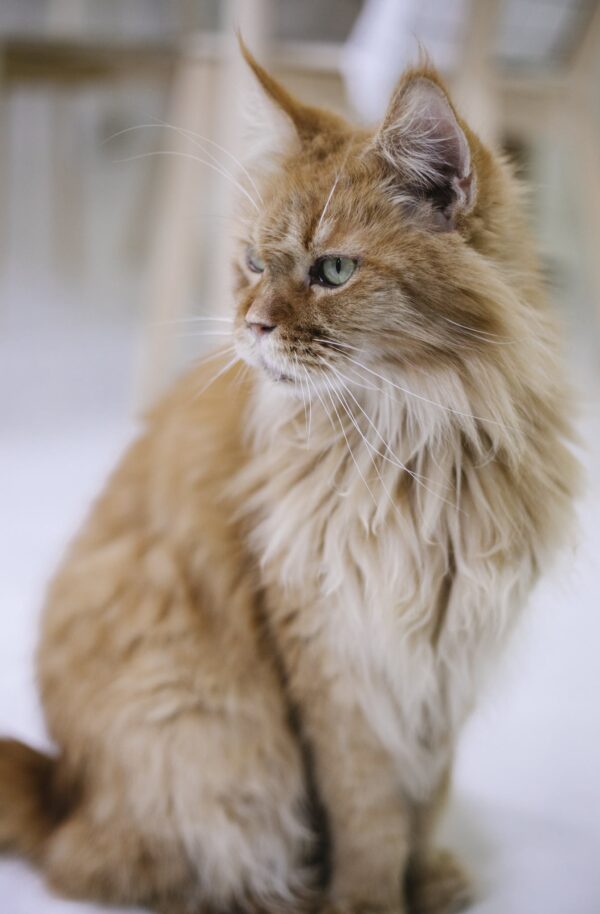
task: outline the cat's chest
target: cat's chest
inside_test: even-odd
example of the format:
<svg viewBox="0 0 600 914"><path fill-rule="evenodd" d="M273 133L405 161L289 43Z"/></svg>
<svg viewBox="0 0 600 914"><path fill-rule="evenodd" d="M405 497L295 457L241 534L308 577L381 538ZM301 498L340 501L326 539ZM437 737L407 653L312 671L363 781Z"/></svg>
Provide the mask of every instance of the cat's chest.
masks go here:
<svg viewBox="0 0 600 914"><path fill-rule="evenodd" d="M362 704L370 723L397 756L407 739L420 739L424 716L431 717L441 692L439 670L431 637L436 625L435 617L447 561L441 549L422 540L412 514L398 506L383 515L379 525L370 525L366 520L369 510L361 490L336 491L333 499L325 489L319 495L306 486L303 496L291 489L271 504L255 531L266 577L278 590L285 605L287 599L298 608L298 634L308 640L317 637L322 661L339 687L341 700Z"/></svg>
<svg viewBox="0 0 600 914"><path fill-rule="evenodd" d="M328 698L339 707L361 708L366 725L395 759L406 789L416 797L427 792L439 777L445 760L449 722L445 704L446 681L431 636L434 625L429 608L437 604L437 591L442 571L433 572L438 560L432 555L432 586L435 596L421 588L413 550L407 542L407 530L389 525L378 537L366 536L364 529L353 527L349 520L342 524L331 518L321 531L324 536L321 548L317 547L318 536L315 528L313 548L305 553L311 558L303 565L303 581L278 587L286 613L286 595L297 612L295 624L297 639L317 654L316 660L330 685Z"/></svg>
<svg viewBox="0 0 600 914"><path fill-rule="evenodd" d="M438 777L451 736L451 724L446 703L448 683L446 674L426 631L413 631L405 623L393 594L376 605L350 606L342 592L324 600L319 609L326 618L321 643L323 663L328 666L336 700L361 709L365 722L396 762L402 772L406 789L417 795L428 790Z"/></svg>

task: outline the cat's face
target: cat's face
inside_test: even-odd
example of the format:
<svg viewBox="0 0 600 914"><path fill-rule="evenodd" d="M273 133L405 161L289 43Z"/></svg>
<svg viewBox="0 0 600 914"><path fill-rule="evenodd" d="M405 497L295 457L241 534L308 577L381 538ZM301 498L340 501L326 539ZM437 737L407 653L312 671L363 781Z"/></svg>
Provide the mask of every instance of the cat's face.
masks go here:
<svg viewBox="0 0 600 914"><path fill-rule="evenodd" d="M237 307L236 344L242 357L280 385L309 390L340 379L369 381L364 370L380 371L392 361L396 366L455 362L466 340L471 351L491 335L503 332L501 316L484 304L476 286L484 281L473 252L458 229L474 206L476 183L469 144L441 88L421 74L397 90L382 128L375 135L353 130L338 119L301 106L300 125L293 148L280 156L277 167L252 191L257 211L247 209L235 264ZM284 103L298 105L286 95Z"/></svg>

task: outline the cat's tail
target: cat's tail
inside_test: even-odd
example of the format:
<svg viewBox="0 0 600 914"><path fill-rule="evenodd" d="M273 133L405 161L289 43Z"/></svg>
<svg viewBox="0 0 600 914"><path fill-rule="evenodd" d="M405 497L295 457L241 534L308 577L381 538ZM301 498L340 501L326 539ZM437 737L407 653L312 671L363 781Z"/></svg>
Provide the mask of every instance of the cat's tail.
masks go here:
<svg viewBox="0 0 600 914"><path fill-rule="evenodd" d="M57 824L57 804L55 786L56 760L16 740L0 739L0 853L16 853L35 862L39 860L47 841Z"/></svg>

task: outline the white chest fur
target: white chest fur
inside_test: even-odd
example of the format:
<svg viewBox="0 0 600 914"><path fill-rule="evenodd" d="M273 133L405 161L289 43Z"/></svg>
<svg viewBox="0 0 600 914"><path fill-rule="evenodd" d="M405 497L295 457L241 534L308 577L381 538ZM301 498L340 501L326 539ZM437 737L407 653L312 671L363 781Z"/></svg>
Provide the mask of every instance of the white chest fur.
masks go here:
<svg viewBox="0 0 600 914"><path fill-rule="evenodd" d="M471 704L481 669L489 663L531 581L531 561L525 556L519 566L503 563L502 557L489 558L478 534L478 516L472 509L464 532L465 515L459 504L440 496L434 485L420 486L397 465L385 460L374 461L365 447L350 459L345 443L330 435L330 440L312 448L292 436L279 438L276 445L262 451L242 482L247 507L255 519L253 536L267 584L272 583L300 610L298 624L314 639L316 634L339 699L359 706L379 739L398 761L406 791L417 797L429 791L446 763L456 731ZM434 465L448 476L452 471L452 451L449 447L447 466Z"/></svg>

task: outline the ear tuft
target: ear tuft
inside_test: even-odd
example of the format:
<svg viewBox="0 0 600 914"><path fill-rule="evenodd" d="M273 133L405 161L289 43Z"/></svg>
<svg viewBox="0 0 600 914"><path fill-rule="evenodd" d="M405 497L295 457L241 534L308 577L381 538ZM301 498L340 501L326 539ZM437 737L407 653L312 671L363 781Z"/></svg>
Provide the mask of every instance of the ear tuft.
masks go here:
<svg viewBox="0 0 600 914"><path fill-rule="evenodd" d="M427 201L433 208L437 228L453 230L458 214L471 210L475 197L475 180L469 143L445 91L433 76L418 73L409 75L403 80L393 96L382 126L376 138L377 148L392 170L403 190L418 201Z"/></svg>
<svg viewBox="0 0 600 914"><path fill-rule="evenodd" d="M254 74L265 95L282 116L287 117L295 130L297 137L302 143L309 142L316 136L325 132L339 132L345 130L345 124L343 120L333 113L303 103L298 100L283 86L276 80L258 63L249 50L238 31L238 40L243 57Z"/></svg>
<svg viewBox="0 0 600 914"><path fill-rule="evenodd" d="M300 148L300 140L292 120L262 89L254 80L243 88L242 131L244 155L244 161L267 172L277 164L280 157L296 151Z"/></svg>

